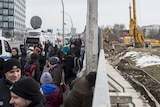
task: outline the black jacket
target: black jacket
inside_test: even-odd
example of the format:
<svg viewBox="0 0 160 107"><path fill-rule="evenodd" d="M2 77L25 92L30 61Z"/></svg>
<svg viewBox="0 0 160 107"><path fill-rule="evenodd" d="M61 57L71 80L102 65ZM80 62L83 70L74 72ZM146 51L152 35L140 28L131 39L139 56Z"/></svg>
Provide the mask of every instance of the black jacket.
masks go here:
<svg viewBox="0 0 160 107"><path fill-rule="evenodd" d="M1 78L0 81L0 107L15 107L13 105L9 104L9 102L11 98L10 92L9 88L11 87L13 83L12 83L8 81L4 78ZM38 96L37 97L33 102L32 100L32 103L28 106L26 107L46 107L46 101L45 97L41 94ZM21 78L25 78L27 77L23 77Z"/></svg>
<svg viewBox="0 0 160 107"><path fill-rule="evenodd" d="M32 101L27 107L46 107L46 101L45 97L41 94L40 94L36 97L38 98L34 98L36 99Z"/></svg>
<svg viewBox="0 0 160 107"><path fill-rule="evenodd" d="M76 77L76 73L75 75L72 71L73 66L74 68L74 55L70 54L72 53L67 53L67 55L65 55L64 60L64 64L65 62L64 66L65 80L66 82L67 79L74 78Z"/></svg>
<svg viewBox="0 0 160 107"><path fill-rule="evenodd" d="M4 78L1 78L0 81L0 107L14 107L14 106L9 104L10 98L11 98L9 88L11 87L12 83L8 81Z"/></svg>

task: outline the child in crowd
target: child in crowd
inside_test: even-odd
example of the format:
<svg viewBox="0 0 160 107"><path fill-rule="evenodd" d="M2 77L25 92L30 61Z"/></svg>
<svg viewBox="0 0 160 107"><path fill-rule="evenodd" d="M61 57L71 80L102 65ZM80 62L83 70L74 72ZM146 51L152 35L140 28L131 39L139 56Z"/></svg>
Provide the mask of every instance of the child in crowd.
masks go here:
<svg viewBox="0 0 160 107"><path fill-rule="evenodd" d="M47 107L60 107L60 106L63 102L63 96L61 91L60 91L59 87L58 87L54 84L52 82L53 80L51 74L48 72L44 72L41 77L40 79L41 85L42 83L41 88L43 93L46 98L47 102Z"/></svg>

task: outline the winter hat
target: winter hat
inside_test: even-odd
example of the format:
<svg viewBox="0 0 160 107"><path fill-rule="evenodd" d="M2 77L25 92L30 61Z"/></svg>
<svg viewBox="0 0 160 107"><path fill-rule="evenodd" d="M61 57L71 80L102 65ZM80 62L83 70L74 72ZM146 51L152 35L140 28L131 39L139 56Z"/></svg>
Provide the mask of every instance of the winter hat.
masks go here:
<svg viewBox="0 0 160 107"><path fill-rule="evenodd" d="M53 80L51 74L48 72L44 72L41 77L40 80L41 84L45 84L52 83Z"/></svg>
<svg viewBox="0 0 160 107"><path fill-rule="evenodd" d="M20 65L19 61L16 59L12 58L4 62L4 67L3 65L4 70L3 73L5 73L13 69L21 68Z"/></svg>
<svg viewBox="0 0 160 107"><path fill-rule="evenodd" d="M42 52L40 51L42 50L38 47L37 46L34 50L38 53Z"/></svg>
<svg viewBox="0 0 160 107"><path fill-rule="evenodd" d="M48 59L48 63L49 61L51 65L57 64L58 62L58 61L55 57L51 57Z"/></svg>
<svg viewBox="0 0 160 107"><path fill-rule="evenodd" d="M34 100L40 93L41 95L40 90L40 88L37 82L32 78L24 78L22 79L21 79L14 83L13 85L10 89L10 91L11 91L17 95L25 99L32 100Z"/></svg>
<svg viewBox="0 0 160 107"><path fill-rule="evenodd" d="M56 58L57 62L60 62L60 59L57 57L53 57Z"/></svg>
<svg viewBox="0 0 160 107"><path fill-rule="evenodd" d="M68 46L64 46L62 49L63 52L68 53L70 50Z"/></svg>

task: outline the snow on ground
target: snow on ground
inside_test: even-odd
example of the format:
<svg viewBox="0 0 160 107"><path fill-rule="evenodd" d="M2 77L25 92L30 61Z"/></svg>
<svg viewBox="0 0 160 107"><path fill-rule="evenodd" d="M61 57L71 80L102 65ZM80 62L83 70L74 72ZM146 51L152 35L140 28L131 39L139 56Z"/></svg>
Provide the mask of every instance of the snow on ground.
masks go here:
<svg viewBox="0 0 160 107"><path fill-rule="evenodd" d="M131 57L132 60L136 62L136 66L140 66L141 68L149 66L158 65L160 64L160 57L155 55L152 55L148 53L137 52L135 51L129 51L131 52L127 52L123 57L123 58L127 57Z"/></svg>

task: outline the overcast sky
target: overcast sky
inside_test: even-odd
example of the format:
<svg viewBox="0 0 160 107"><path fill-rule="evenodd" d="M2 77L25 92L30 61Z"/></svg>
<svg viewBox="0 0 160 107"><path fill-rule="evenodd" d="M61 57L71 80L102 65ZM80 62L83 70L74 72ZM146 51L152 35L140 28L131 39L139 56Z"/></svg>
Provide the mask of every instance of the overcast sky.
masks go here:
<svg viewBox="0 0 160 107"><path fill-rule="evenodd" d="M30 21L31 17L35 16L39 16L42 20L42 24L41 28L44 29L53 29L54 31L57 29L62 29L62 5L61 0L26 0L26 26L30 28ZM98 0L98 25L101 26L105 26L109 25L112 26L115 24L124 24L128 29L129 25L129 4L133 5L132 4L132 0ZM64 4L64 11L66 12L64 20L66 24L65 28L69 29L71 26L71 21L69 17L70 16L72 20L73 24L73 27L77 28L77 32L79 33L83 32L84 28L86 24L87 4L87 0L63 0ZM160 0L136 0L136 6L137 22L139 26L149 25L156 24L160 24L160 13L159 15L160 7ZM67 13L68 14L70 15L68 17Z"/></svg>

